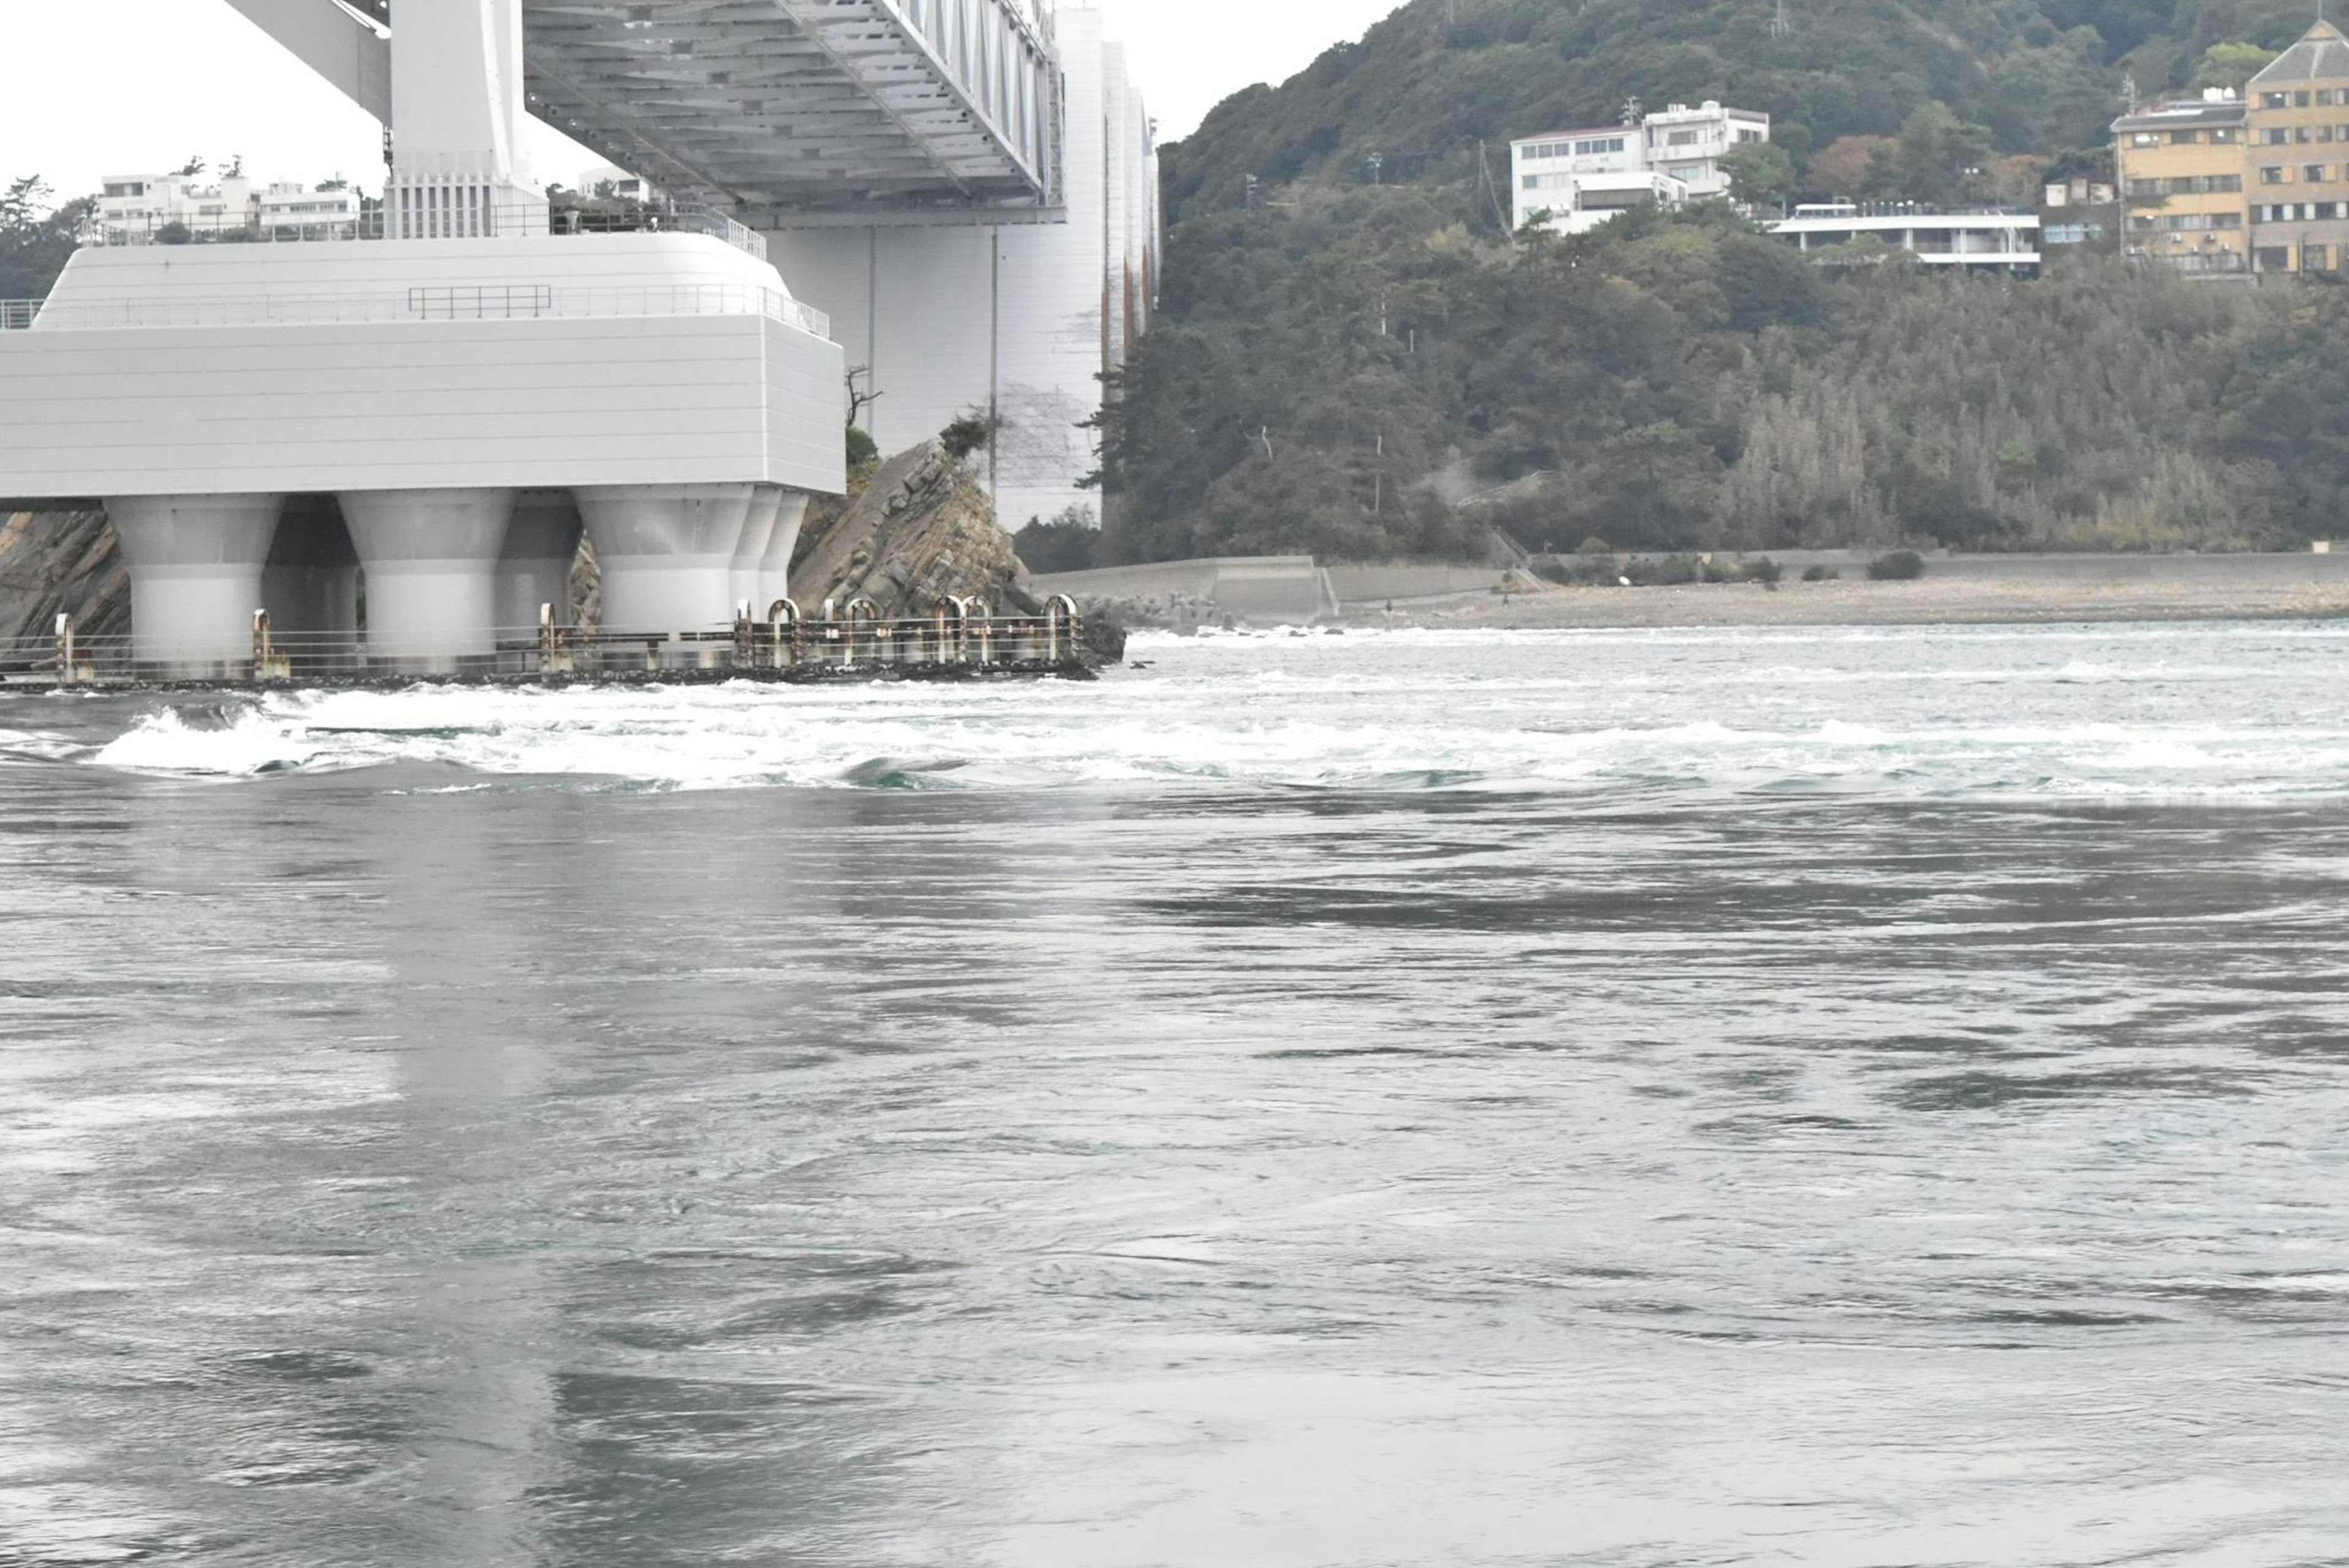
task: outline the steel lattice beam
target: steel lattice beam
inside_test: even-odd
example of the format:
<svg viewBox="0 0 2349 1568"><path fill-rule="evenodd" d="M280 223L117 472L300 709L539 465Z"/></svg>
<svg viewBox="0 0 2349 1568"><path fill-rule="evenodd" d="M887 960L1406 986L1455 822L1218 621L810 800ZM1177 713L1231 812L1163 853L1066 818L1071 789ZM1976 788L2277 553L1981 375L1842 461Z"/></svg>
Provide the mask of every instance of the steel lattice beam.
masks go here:
<svg viewBox="0 0 2349 1568"><path fill-rule="evenodd" d="M523 0L530 109L543 120L681 197L740 211L754 221L796 214L998 213L1057 207L1058 126L1050 42L1022 0ZM397 29L398 0L228 0L380 119L389 117L389 49L369 20Z"/></svg>

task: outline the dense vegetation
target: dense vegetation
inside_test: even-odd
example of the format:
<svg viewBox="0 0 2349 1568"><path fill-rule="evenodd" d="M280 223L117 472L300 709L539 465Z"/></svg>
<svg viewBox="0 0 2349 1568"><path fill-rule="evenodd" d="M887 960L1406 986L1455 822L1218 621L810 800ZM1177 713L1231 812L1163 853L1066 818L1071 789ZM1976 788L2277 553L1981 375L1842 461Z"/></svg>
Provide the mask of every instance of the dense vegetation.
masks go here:
<svg viewBox="0 0 2349 1568"><path fill-rule="evenodd" d="M1167 158L1173 231L1162 317L1129 367L1103 457L1114 556L1126 560L1283 549L1345 556L1457 553L1499 521L1526 544L1570 550L1588 539L1657 550L1852 544L2088 548L2244 547L2330 534L2338 528L2349 418L2349 293L2324 287L2200 286L2088 257L2034 283L1938 275L1909 265L1816 266L1723 213L1633 217L1573 242L1506 234L1506 139L1607 119L1627 90L1655 103L1714 97L1774 113L1788 153L1775 195L2020 196L2051 169L2110 173L2105 141L2126 72L2147 90L2243 75L2307 26L2305 5L2240 0L1787 0L1794 30L1772 36L1773 0L1415 0L1360 43L1334 51L1293 84L1237 97ZM1476 140L1495 140L1495 191L1480 175Z"/></svg>
<svg viewBox="0 0 2349 1568"><path fill-rule="evenodd" d="M1382 180L1439 184L1474 182L1478 141L1505 158L1509 140L1566 128L1611 124L1630 95L1652 107L1712 98L1774 114L1779 139L1806 175L1816 154L1848 138L1901 139L1921 109L1945 123L1980 127L1993 154L2057 156L2104 148L2127 78L2148 93L2189 86L2205 70L2237 79L2304 31L2314 15L2307 0L1785 0L1790 30L1774 35L1776 0L1412 0L1358 43L1335 47L1291 83L1235 95L1167 159L1174 216L1245 202L1247 175L1268 184L1369 182L1373 153ZM1860 194L1834 177L1821 193ZM2251 46L2249 55L2209 54L2225 45Z"/></svg>
<svg viewBox="0 0 2349 1568"><path fill-rule="evenodd" d="M36 176L25 176L0 185L0 300L44 299L75 249L75 232L88 210L88 202L77 202L52 212L48 190Z"/></svg>

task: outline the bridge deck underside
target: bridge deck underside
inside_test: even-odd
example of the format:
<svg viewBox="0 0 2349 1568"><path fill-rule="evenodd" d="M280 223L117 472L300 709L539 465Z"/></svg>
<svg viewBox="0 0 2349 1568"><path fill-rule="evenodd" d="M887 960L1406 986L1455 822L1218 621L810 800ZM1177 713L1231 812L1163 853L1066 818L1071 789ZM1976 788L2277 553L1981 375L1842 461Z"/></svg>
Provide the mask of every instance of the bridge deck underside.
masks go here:
<svg viewBox="0 0 2349 1568"><path fill-rule="evenodd" d="M1037 205L1051 195L1040 146L1050 108L1041 96L1042 69L1022 77L1019 59L998 55L978 74L959 70L888 0L524 0L532 109L577 140L675 193L736 208L823 213L888 207Z"/></svg>

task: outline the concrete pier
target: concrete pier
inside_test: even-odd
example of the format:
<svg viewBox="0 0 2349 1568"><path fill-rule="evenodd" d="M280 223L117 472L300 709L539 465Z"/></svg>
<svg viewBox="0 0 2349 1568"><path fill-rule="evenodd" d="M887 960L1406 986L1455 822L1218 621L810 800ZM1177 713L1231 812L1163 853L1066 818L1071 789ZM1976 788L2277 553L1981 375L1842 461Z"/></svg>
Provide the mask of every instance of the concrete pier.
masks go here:
<svg viewBox="0 0 2349 1568"><path fill-rule="evenodd" d="M663 630L722 627L732 622L733 563L757 487L747 483L586 487L575 492L587 535L594 545L603 572L603 626L608 630Z"/></svg>
<svg viewBox="0 0 2349 1568"><path fill-rule="evenodd" d="M133 660L179 676L202 678L250 659L253 614L264 605L263 579L285 497L276 493L110 497L106 504L132 578Z"/></svg>
<svg viewBox="0 0 2349 1568"><path fill-rule="evenodd" d="M515 492L500 488L345 492L341 497L343 514L367 576L367 642L370 659L437 668L496 652L497 572L515 503Z"/></svg>

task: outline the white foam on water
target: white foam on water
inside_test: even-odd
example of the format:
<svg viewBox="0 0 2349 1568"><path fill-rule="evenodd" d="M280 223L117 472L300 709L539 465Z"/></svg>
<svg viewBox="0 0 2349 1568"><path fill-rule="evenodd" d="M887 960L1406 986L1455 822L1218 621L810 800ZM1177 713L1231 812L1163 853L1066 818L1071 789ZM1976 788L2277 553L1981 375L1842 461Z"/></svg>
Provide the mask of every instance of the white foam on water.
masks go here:
<svg viewBox="0 0 2349 1568"><path fill-rule="evenodd" d="M2002 686L1914 681L1883 690L1743 677L1789 664L1788 638L1707 634L1699 644L1662 644L1648 634L1385 632L1363 637L1137 639L1147 672L1119 671L1102 681L533 690L458 688L265 695L211 726L159 710L95 751L97 766L219 779L429 763L482 776L616 780L656 788L909 788L970 791L1086 787L1553 790L1602 796L1613 790L1833 790L1876 796L2271 797L2349 794L2349 641L2283 648L2270 628L2192 628L2151 646L2158 673L2134 680L2107 641L2051 658L2039 628L1957 639L1809 632L1796 668L1832 674L1891 669L1922 676L1961 666L1994 642L2002 668L2101 672L2095 680ZM2220 648L2244 677L2181 684L2171 674ZM2127 628L2132 649L2154 635Z"/></svg>

